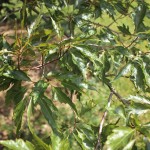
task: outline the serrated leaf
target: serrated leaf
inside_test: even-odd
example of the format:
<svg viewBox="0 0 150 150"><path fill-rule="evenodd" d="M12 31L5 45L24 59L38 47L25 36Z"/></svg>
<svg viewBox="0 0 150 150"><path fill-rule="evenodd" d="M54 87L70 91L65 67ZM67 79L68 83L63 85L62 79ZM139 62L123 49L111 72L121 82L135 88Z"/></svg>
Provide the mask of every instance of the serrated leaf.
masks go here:
<svg viewBox="0 0 150 150"><path fill-rule="evenodd" d="M17 80L22 81L31 81L31 80L27 75L26 73L20 70L15 70L9 71L8 69L7 72L5 72L4 71L3 76Z"/></svg>
<svg viewBox="0 0 150 150"><path fill-rule="evenodd" d="M120 105L115 109L115 113L124 119L126 119L126 117L125 108L121 105Z"/></svg>
<svg viewBox="0 0 150 150"><path fill-rule="evenodd" d="M90 59L93 63L95 60L99 61L98 56L97 58L96 54L92 53L91 51L87 46L83 45L76 45L78 46L73 46L78 50L82 53L82 54L88 58L89 58L89 61Z"/></svg>
<svg viewBox="0 0 150 150"><path fill-rule="evenodd" d="M4 77L0 77L0 91L3 91L9 88L10 84L14 81L10 78Z"/></svg>
<svg viewBox="0 0 150 150"><path fill-rule="evenodd" d="M138 89L145 90L145 76L141 67L139 64L135 63L134 66L134 68L132 70L132 74L131 79L135 85Z"/></svg>
<svg viewBox="0 0 150 150"><path fill-rule="evenodd" d="M120 70L116 77L113 79L115 80L121 77L121 76L125 76L130 72L131 68L131 64L129 63L127 64L121 69Z"/></svg>
<svg viewBox="0 0 150 150"><path fill-rule="evenodd" d="M134 17L135 31L137 32L139 28L142 23L146 13L146 7L144 3L142 3L137 7L135 16Z"/></svg>
<svg viewBox="0 0 150 150"><path fill-rule="evenodd" d="M46 104L49 104L45 101L49 100L47 98L43 96L40 100L39 98L38 104L39 103L41 107L41 110L46 119L52 128L54 132L55 130L56 132L57 127L53 114L52 109L51 111L51 106Z"/></svg>
<svg viewBox="0 0 150 150"><path fill-rule="evenodd" d="M79 144L82 148L84 150L92 150L93 148L93 142L92 142L86 138L85 134L77 130L77 133L75 134L74 135L75 138Z"/></svg>
<svg viewBox="0 0 150 150"><path fill-rule="evenodd" d="M58 35L59 36L60 36L60 32L61 34L59 27L55 21L52 17L50 17L52 22L52 24L55 30Z"/></svg>
<svg viewBox="0 0 150 150"><path fill-rule="evenodd" d="M35 103L44 96L44 93L48 86L48 82L47 84L44 80L39 80L39 81L35 83L35 85L31 94L34 104Z"/></svg>
<svg viewBox="0 0 150 150"><path fill-rule="evenodd" d="M132 148L135 142L135 138L134 140L132 140L122 149L125 150L132 150Z"/></svg>
<svg viewBox="0 0 150 150"><path fill-rule="evenodd" d="M41 148L43 150L49 150L50 148L47 144L42 141L35 133L31 125L30 118L32 115L33 103L32 99L31 99L28 106L27 113L27 120L29 129L32 134L34 138L37 142L38 148L40 149Z"/></svg>
<svg viewBox="0 0 150 150"><path fill-rule="evenodd" d="M52 146L52 150L69 150L70 145L68 140L66 137L65 139L60 136L59 135L52 132L50 136L52 145L51 148Z"/></svg>
<svg viewBox="0 0 150 150"><path fill-rule="evenodd" d="M111 133L112 135L113 128L114 130L117 126L113 124L109 124L105 126L104 125L102 132L102 144L104 144L106 142L107 138Z"/></svg>
<svg viewBox="0 0 150 150"><path fill-rule="evenodd" d="M1 144L8 148L12 150L35 150L35 148L33 144L28 141L26 141L26 142L21 139L17 139L16 141L10 140L6 140L0 141L0 145Z"/></svg>
<svg viewBox="0 0 150 150"><path fill-rule="evenodd" d="M150 99L148 99L144 97L136 95L137 96L130 95L129 98L126 99L131 100L137 103L140 103L150 105Z"/></svg>
<svg viewBox="0 0 150 150"><path fill-rule="evenodd" d="M110 68L110 66L109 57L107 52L105 52L103 56L103 63L104 73L108 72Z"/></svg>
<svg viewBox="0 0 150 150"><path fill-rule="evenodd" d="M145 104L141 103L139 103L135 102L137 103L132 103L132 106L131 104L129 108L130 112L130 113L135 114L136 114L140 115L145 113L149 111L150 111L150 105Z"/></svg>
<svg viewBox="0 0 150 150"><path fill-rule="evenodd" d="M30 38L32 34L36 29L40 23L42 16L40 13L37 18L36 18L34 22L33 21L29 28L27 28L28 34L28 38Z"/></svg>
<svg viewBox="0 0 150 150"><path fill-rule="evenodd" d="M5 99L6 104L8 104L12 101L16 104L17 104L23 99L25 92L26 94L27 88L26 87L22 87L21 84L21 82L20 81L16 81L12 87L8 90L6 94Z"/></svg>
<svg viewBox="0 0 150 150"><path fill-rule="evenodd" d="M121 1L118 1L115 5L115 7L119 13L123 14L124 15L127 13L128 9L124 7Z"/></svg>
<svg viewBox="0 0 150 150"><path fill-rule="evenodd" d="M26 102L27 101L24 100L20 101L17 105L14 110L13 118L16 126L17 127L17 131L16 129L17 134L18 134L21 127L23 114L25 110L26 106L25 104Z"/></svg>
<svg viewBox="0 0 150 150"><path fill-rule="evenodd" d="M123 23L123 26L118 26L118 28L123 34L127 35L131 35L130 31L129 30L129 26L126 27Z"/></svg>
<svg viewBox="0 0 150 150"><path fill-rule="evenodd" d="M131 128L127 127L119 127L114 129L112 134L108 136L106 143L107 149L108 150L116 150L123 149L129 142L132 138L132 137L134 134L135 130Z"/></svg>
<svg viewBox="0 0 150 150"><path fill-rule="evenodd" d="M73 83L70 81L62 81L61 83L64 87L69 89L70 90L74 90L78 91L82 93L82 89L74 83Z"/></svg>
<svg viewBox="0 0 150 150"><path fill-rule="evenodd" d="M140 133L141 133L147 137L150 138L150 124L145 124L139 127L141 128L138 129Z"/></svg>
<svg viewBox="0 0 150 150"><path fill-rule="evenodd" d="M83 59L80 57L76 55L72 54L71 54L73 62L78 68L82 73L85 78L87 74L87 71L86 64L84 60L85 59Z"/></svg>
<svg viewBox="0 0 150 150"><path fill-rule="evenodd" d="M11 73L14 78L14 79L18 80L27 81L31 81L31 80L27 75L26 73L20 70L13 70Z"/></svg>
<svg viewBox="0 0 150 150"><path fill-rule="evenodd" d="M60 88L56 87L54 89L59 101L63 103L65 103L69 104L69 105L77 114L77 111L75 105L69 97L63 92L62 91Z"/></svg>

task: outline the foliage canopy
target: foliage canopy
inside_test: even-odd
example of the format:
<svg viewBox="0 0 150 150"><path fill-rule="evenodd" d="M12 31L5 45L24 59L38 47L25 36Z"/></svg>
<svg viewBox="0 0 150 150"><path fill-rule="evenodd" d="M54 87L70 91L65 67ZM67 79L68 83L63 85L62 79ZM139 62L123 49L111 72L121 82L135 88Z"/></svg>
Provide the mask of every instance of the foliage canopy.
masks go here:
<svg viewBox="0 0 150 150"><path fill-rule="evenodd" d="M23 149L30 150L34 149L49 150L72 150L76 149L91 150L105 149L109 150L150 149L150 120L144 119L150 112L150 54L149 50L150 46L150 9L150 4L149 0L124 0L120 1L112 0L55 0L51 1L47 0L36 0L12 1L8 4L1 3L1 22L7 21L15 23L16 34L10 38L13 42L8 42L8 37L5 33L0 36L0 91L7 90L5 100L7 104L14 103L14 120L16 127L16 132L18 136L21 129L23 116L27 112L28 127L33 137L33 141L25 141L22 139L0 141L1 144L11 149ZM51 129L48 137L42 139L36 135L35 129L33 129L34 124L31 119L36 110L37 106L40 106L40 111L47 121ZM124 91L124 87L131 88L130 93L125 95L120 91ZM38 80L31 76L31 72L36 72L40 74ZM20 36L16 33L20 28L22 31ZM119 84L119 89L114 85ZM20 22L20 26L17 26L17 22ZM103 91L106 95L102 96ZM59 108L65 104L65 107ZM65 115L68 119L64 119Z"/></svg>

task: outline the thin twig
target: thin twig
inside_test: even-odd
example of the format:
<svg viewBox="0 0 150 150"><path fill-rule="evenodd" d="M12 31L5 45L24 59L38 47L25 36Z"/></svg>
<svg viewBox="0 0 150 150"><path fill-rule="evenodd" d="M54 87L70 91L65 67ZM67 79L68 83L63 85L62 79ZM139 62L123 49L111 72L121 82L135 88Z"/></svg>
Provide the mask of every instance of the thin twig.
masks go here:
<svg viewBox="0 0 150 150"><path fill-rule="evenodd" d="M109 27L114 24L117 20L122 18L123 15L121 13L121 15L108 25L107 27ZM126 17L126 16L125 15L125 17Z"/></svg>
<svg viewBox="0 0 150 150"><path fill-rule="evenodd" d="M68 51L70 47L69 45L69 47L62 55L57 58L53 60L38 66L32 68L29 70L37 70L41 69L41 68L46 66L52 63L61 59Z"/></svg>
<svg viewBox="0 0 150 150"><path fill-rule="evenodd" d="M95 148L95 150L99 150L102 149L101 137L103 128L104 122L106 118L108 111L106 110L103 115L102 118L102 119L99 126L99 131L97 144ZM107 108L111 107L110 106L113 94L113 92L111 92L109 96L108 101Z"/></svg>
<svg viewBox="0 0 150 150"><path fill-rule="evenodd" d="M130 47L137 41L138 37L137 37L127 46L125 47L128 48Z"/></svg>
<svg viewBox="0 0 150 150"><path fill-rule="evenodd" d="M93 22L89 20L83 19L85 21L89 23L94 25L103 27L111 31L112 32L118 34L116 35L121 34L123 33L119 32L118 32L112 29L111 29L107 26L99 23Z"/></svg>
<svg viewBox="0 0 150 150"><path fill-rule="evenodd" d="M129 105L130 104L129 101L128 101L125 99L118 93L116 91L111 85L107 84L108 87L113 94L125 105Z"/></svg>

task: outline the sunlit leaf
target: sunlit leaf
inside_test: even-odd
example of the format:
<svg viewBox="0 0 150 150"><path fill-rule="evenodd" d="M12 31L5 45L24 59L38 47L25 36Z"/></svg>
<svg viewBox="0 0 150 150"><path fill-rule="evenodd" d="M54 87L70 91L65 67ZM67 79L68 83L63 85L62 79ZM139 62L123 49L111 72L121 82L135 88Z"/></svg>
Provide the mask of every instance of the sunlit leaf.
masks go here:
<svg viewBox="0 0 150 150"><path fill-rule="evenodd" d="M48 150L51 148L39 138L35 133L35 132L32 127L31 124L30 117L31 119L33 107L33 103L32 99L31 99L28 106L27 113L27 120L30 132L31 132L34 138L37 142L38 147L39 149Z"/></svg>
<svg viewBox="0 0 150 150"><path fill-rule="evenodd" d="M128 99L129 100L133 101L137 103L145 104L150 105L150 99L147 98L143 96L144 97L140 96L136 95L137 96L130 95Z"/></svg>
<svg viewBox="0 0 150 150"><path fill-rule="evenodd" d="M145 90L145 76L141 67L139 64L135 63L133 69L132 70L132 74L131 79L137 88L140 89Z"/></svg>
<svg viewBox="0 0 150 150"><path fill-rule="evenodd" d="M50 16L52 23L52 24L55 30L58 35L59 36L60 36L60 32L61 33L58 25L55 20L51 17Z"/></svg>
<svg viewBox="0 0 150 150"><path fill-rule="evenodd" d="M146 7L144 3L143 3L139 4L139 5L136 10L136 13L134 18L135 30L136 31L138 31L140 24L142 23L146 13Z"/></svg>
<svg viewBox="0 0 150 150"><path fill-rule="evenodd" d="M128 127L119 127L114 129L112 134L108 136L106 143L107 149L110 150L117 150L122 149L129 143L132 138L134 134L135 130Z"/></svg>
<svg viewBox="0 0 150 150"><path fill-rule="evenodd" d="M131 140L123 149L124 150L132 150L132 148L135 142L135 140Z"/></svg>
<svg viewBox="0 0 150 150"><path fill-rule="evenodd" d="M19 102L14 110L14 114L13 117L15 122L16 128L17 126L17 131L16 132L18 133L21 127L22 120L23 114L25 110L26 106L26 100L24 100L26 99L22 100Z"/></svg>
<svg viewBox="0 0 150 150"><path fill-rule="evenodd" d="M30 142L28 141L24 141L21 139L17 139L16 141L10 140L6 140L0 141L0 145L1 144L8 148L12 150L21 150L19 149L26 150L35 150L35 149L34 145Z"/></svg>
<svg viewBox="0 0 150 150"><path fill-rule="evenodd" d="M46 81L40 80L37 82L36 82L32 92L31 95L34 102L35 103L39 100L37 99L41 99L44 95L44 93L48 86L48 83L44 82Z"/></svg>
<svg viewBox="0 0 150 150"><path fill-rule="evenodd" d="M115 80L121 77L122 76L127 76L125 75L129 74L131 68L131 64L129 64L131 63L127 64L121 69L117 75L114 80Z"/></svg>
<svg viewBox="0 0 150 150"><path fill-rule="evenodd" d="M2 74L5 76L16 80L25 81L31 81L31 80L27 75L26 73L20 70L12 70L14 71L9 71Z"/></svg>
<svg viewBox="0 0 150 150"><path fill-rule="evenodd" d="M42 16L40 13L37 18L36 18L34 22L32 22L32 23L28 29L27 32L28 30L28 38L30 38L32 34L36 29L40 23Z"/></svg>

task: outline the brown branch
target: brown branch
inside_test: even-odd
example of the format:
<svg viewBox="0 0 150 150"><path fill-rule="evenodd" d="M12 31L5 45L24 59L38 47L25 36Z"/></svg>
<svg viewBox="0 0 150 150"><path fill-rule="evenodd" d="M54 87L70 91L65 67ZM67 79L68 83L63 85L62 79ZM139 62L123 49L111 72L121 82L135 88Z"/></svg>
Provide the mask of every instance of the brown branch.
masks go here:
<svg viewBox="0 0 150 150"><path fill-rule="evenodd" d="M61 59L68 51L70 47L70 45L67 50L60 56L57 58L53 60L38 66L32 68L29 70L38 70L42 68L42 67L46 67L45 66L50 64Z"/></svg>
<svg viewBox="0 0 150 150"><path fill-rule="evenodd" d="M121 19L123 15L121 14L118 18L114 19L116 20L112 22L106 27L109 27L114 24L117 20ZM125 17L126 17L126 16L125 15Z"/></svg>
<svg viewBox="0 0 150 150"><path fill-rule="evenodd" d="M130 104L129 101L125 100L127 99L122 98L122 96L118 93L116 91L111 85L107 84L108 87L113 94L125 105L129 105Z"/></svg>
<svg viewBox="0 0 150 150"><path fill-rule="evenodd" d="M103 128L104 122L108 113L108 111L106 110L103 115L102 118L102 119L99 126L99 131L97 144L95 148L95 150L97 150L102 149L101 138ZM111 92L109 96L108 101L107 108L111 107L110 106L113 94L113 92Z"/></svg>
<svg viewBox="0 0 150 150"><path fill-rule="evenodd" d="M118 32L114 30L109 28L108 26L100 24L101 23L91 22L93 21L82 19L85 21L94 25L103 27L111 31L112 32L118 34L116 35L121 34L123 33L119 32Z"/></svg>
<svg viewBox="0 0 150 150"><path fill-rule="evenodd" d="M137 37L127 46L125 47L128 48L131 46L137 41L138 37Z"/></svg>

